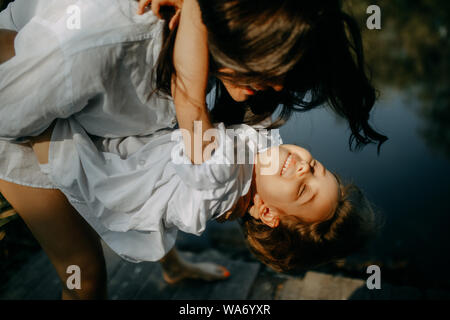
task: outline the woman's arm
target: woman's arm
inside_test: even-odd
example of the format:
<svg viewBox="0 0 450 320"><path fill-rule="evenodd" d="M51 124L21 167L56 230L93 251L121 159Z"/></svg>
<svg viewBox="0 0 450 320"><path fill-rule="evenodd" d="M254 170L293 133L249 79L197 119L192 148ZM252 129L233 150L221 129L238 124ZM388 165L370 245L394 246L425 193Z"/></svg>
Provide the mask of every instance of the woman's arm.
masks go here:
<svg viewBox="0 0 450 320"><path fill-rule="evenodd" d="M208 143L203 142L203 133L207 130L213 128L209 116L208 110L206 104L206 91L209 68L209 56L207 42L207 31L202 22L200 10L196 0L185 0L181 12L180 23L176 38L173 56L173 60L176 74L173 79L172 86L172 94L174 101L179 126L183 131L183 136L188 156L194 164L198 164L208 159L203 159L203 150ZM194 122L197 122L197 126L201 125L201 130L194 131ZM188 146L191 146L190 151Z"/></svg>
<svg viewBox="0 0 450 320"><path fill-rule="evenodd" d="M17 32L11 30L1 29L0 30L0 64L5 62L11 58L14 57L15 53L14 44L14 40L17 34Z"/></svg>
<svg viewBox="0 0 450 320"><path fill-rule="evenodd" d="M175 15L170 19L169 28L174 29L179 23L173 54L173 61L176 72L172 82L172 91L179 127L182 129L186 152L192 163L200 164L211 155L203 155L203 151L209 143L202 142L203 133L207 130L213 128L209 116L205 100L208 75L209 71L209 56L207 42L207 31L202 22L200 9L196 0L140 0L138 13L143 14L147 6L151 3L153 13L161 18L160 10L164 6L172 6L175 10ZM193 130L195 121L197 130Z"/></svg>

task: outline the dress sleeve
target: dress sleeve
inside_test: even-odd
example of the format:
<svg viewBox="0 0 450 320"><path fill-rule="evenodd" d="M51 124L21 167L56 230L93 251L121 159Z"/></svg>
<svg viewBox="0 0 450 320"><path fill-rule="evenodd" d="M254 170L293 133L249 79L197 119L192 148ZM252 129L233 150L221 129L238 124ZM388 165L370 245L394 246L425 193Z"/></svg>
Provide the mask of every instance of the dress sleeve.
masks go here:
<svg viewBox="0 0 450 320"><path fill-rule="evenodd" d="M1 94L0 115L0 139L18 143L23 137L40 135L56 118L65 118L82 108L83 103L74 104L72 100L72 89L70 81L70 66L61 48L58 37L46 26L33 19L17 35L15 41L16 56L0 65L0 90Z"/></svg>
<svg viewBox="0 0 450 320"><path fill-rule="evenodd" d="M6 9L0 12L0 28L12 30L17 31L21 30L31 19L33 16L40 0L16 0L9 3Z"/></svg>
<svg viewBox="0 0 450 320"><path fill-rule="evenodd" d="M11 30L18 31L18 29L14 22L12 12L15 5L15 2L11 2L7 7L7 8L0 12L0 29L6 29Z"/></svg>
<svg viewBox="0 0 450 320"><path fill-rule="evenodd" d="M256 131L247 126L241 130L225 130L222 123L216 129L215 137L218 142L218 146L210 159L200 165L193 165L184 154L184 145L182 141L175 146L172 156L172 162L181 181L168 205L168 219L182 231L199 235L203 232L208 220L216 218L231 208L238 200L248 192L252 181L256 143L252 144L248 140L255 141Z"/></svg>
<svg viewBox="0 0 450 320"><path fill-rule="evenodd" d="M217 142L217 146L210 159L199 165L192 164L185 152L185 148L180 130L175 131L171 137L178 142L174 147L172 151L172 162L178 175L190 188L201 190L206 190L217 187L234 178L239 170L239 165L252 163L255 149L243 139L240 139L239 131L235 130L226 130L223 123L219 123L214 129L208 130ZM251 128L252 133L257 132Z"/></svg>

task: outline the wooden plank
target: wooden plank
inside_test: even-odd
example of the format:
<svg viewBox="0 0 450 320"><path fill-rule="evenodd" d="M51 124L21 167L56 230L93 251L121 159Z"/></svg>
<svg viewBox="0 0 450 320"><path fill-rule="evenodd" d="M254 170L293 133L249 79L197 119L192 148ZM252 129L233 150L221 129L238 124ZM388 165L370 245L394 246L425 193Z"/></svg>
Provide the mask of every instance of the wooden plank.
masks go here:
<svg viewBox="0 0 450 320"><path fill-rule="evenodd" d="M255 281L251 289L250 293L248 297L249 300L272 300L275 298L275 294L279 285L285 281L285 279L276 276L272 276L266 275L268 276L258 276Z"/></svg>
<svg viewBox="0 0 450 320"><path fill-rule="evenodd" d="M185 280L176 285L178 286L176 291L173 295L171 299L176 300L207 300L213 288L213 283L206 282L199 280Z"/></svg>
<svg viewBox="0 0 450 320"><path fill-rule="evenodd" d="M34 288L30 288L29 292L22 298L29 300L61 300L62 286L60 280L56 271L53 266L50 264L51 269L46 267L46 270L42 272L42 279L41 284Z"/></svg>
<svg viewBox="0 0 450 320"><path fill-rule="evenodd" d="M250 293L252 287L258 274L260 267L260 263L254 263L228 260L222 264L229 269L231 275L227 280L215 282L214 287L208 299L219 300L225 300L229 299L234 300L240 300L247 299Z"/></svg>
<svg viewBox="0 0 450 320"><path fill-rule="evenodd" d="M208 282L200 280L184 280L177 284L169 285L163 280L161 267L158 266L157 270L149 277L141 290L136 297L138 299L167 299L182 300L186 299L193 300L220 299L246 299L257 275L260 265L257 263L249 263L229 260L214 250L209 250L199 254L194 254L187 252L180 252L180 255L185 259L192 262L211 262L220 264L228 268L231 274L231 278L221 281Z"/></svg>
<svg viewBox="0 0 450 320"><path fill-rule="evenodd" d="M208 250L198 255L194 255L187 253L181 253L185 259L195 262L199 262L204 261L216 263L225 266L230 272L231 276L227 279L221 281L207 282L196 281L190 282L180 288L172 299L239 299L246 299L255 280L260 267L260 263L251 263L229 260L216 250Z"/></svg>
<svg viewBox="0 0 450 320"><path fill-rule="evenodd" d="M163 279L162 270L161 266L155 262L153 271L148 275L146 280L137 294L136 293L135 299L140 300L165 300L172 299L175 293L179 289L179 284L170 285Z"/></svg>
<svg viewBox="0 0 450 320"><path fill-rule="evenodd" d="M305 278L290 278L284 282L276 296L276 299L281 300L342 300L349 299L355 291L363 287L365 288L365 282L362 280L348 278L310 271L306 273Z"/></svg>
<svg viewBox="0 0 450 320"><path fill-rule="evenodd" d="M31 289L43 284L42 274L50 270L51 264L48 258L44 252L41 251L35 254L32 258L19 269L15 275L11 277L2 289L2 293L0 295L0 299L12 300L17 299L23 299Z"/></svg>
<svg viewBox="0 0 450 320"><path fill-rule="evenodd" d="M110 299L115 300L134 299L138 292L141 290L143 283L145 283L147 279L153 272L155 268L155 263L150 262L134 263L126 262L122 262L119 270L115 274L109 283L109 295Z"/></svg>
<svg viewBox="0 0 450 320"><path fill-rule="evenodd" d="M419 289L411 287L405 286L393 286L392 291L392 299L395 300L421 300L425 298L425 293L422 293Z"/></svg>
<svg viewBox="0 0 450 320"><path fill-rule="evenodd" d="M350 297L347 299L352 300L393 300L392 293L393 286L387 283L383 282L381 284L381 289L377 289L369 290L365 284L358 289L354 291Z"/></svg>

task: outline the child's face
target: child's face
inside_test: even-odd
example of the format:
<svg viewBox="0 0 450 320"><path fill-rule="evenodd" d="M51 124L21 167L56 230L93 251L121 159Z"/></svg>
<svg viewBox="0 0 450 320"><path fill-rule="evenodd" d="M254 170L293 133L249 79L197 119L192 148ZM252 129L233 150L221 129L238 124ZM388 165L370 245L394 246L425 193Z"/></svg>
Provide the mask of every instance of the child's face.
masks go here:
<svg viewBox="0 0 450 320"><path fill-rule="evenodd" d="M282 145L258 154L255 169L255 178L257 193L255 197L255 206L250 211L253 217L258 216L264 223L264 219L272 220L272 226L278 225L276 218L283 214L294 215L307 223L326 220L332 217L337 205L338 199L339 185L336 177L319 162L313 158L307 150L294 145ZM276 163L275 170L268 174L264 170L265 164Z"/></svg>

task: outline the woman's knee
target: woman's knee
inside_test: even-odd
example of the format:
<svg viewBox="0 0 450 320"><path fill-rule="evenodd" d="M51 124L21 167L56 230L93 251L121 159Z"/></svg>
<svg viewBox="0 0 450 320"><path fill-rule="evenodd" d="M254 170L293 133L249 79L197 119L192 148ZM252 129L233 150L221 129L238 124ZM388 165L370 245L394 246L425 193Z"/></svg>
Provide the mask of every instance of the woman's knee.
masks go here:
<svg viewBox="0 0 450 320"><path fill-rule="evenodd" d="M56 269L61 273L61 280L66 284L71 284L75 283L85 287L96 287L105 283L107 278L106 265L103 256L99 255L95 257L88 255L87 257L75 259L69 259L66 261L57 263Z"/></svg>
<svg viewBox="0 0 450 320"><path fill-rule="evenodd" d="M61 281L62 287L64 292L63 297L74 299L101 299L106 298L107 276L106 264L104 258L103 253L94 249L87 252L76 251L65 256L50 257Z"/></svg>
<svg viewBox="0 0 450 320"><path fill-rule="evenodd" d="M72 299L107 299L107 280L106 271L103 269L98 269L87 267L70 266L69 272L66 277L61 278L63 293L63 298Z"/></svg>

